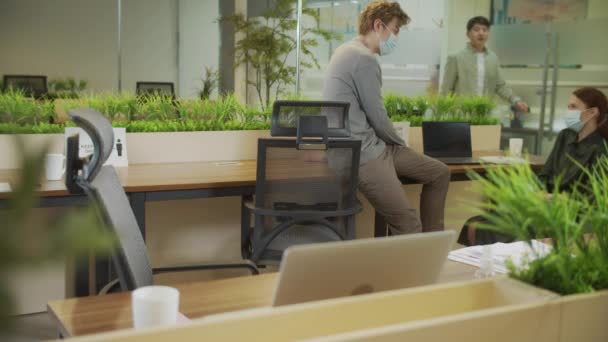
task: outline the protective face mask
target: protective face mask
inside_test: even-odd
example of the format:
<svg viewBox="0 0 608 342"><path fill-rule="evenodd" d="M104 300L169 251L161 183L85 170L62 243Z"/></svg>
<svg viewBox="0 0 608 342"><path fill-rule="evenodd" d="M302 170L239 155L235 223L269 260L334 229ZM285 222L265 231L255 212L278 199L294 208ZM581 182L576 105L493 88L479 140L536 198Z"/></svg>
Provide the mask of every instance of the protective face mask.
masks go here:
<svg viewBox="0 0 608 342"><path fill-rule="evenodd" d="M378 37L380 41L379 47L380 49L380 55L383 56L387 55L395 51L397 47L398 39L396 35L389 29L390 33L390 36L386 39L388 40L382 40L376 32L376 34ZM383 23L383 24L388 30L388 27Z"/></svg>
<svg viewBox="0 0 608 342"><path fill-rule="evenodd" d="M564 121L565 121L567 127L577 132L578 133L583 128L585 123L581 121L581 111L579 110L572 110L568 109L564 117Z"/></svg>

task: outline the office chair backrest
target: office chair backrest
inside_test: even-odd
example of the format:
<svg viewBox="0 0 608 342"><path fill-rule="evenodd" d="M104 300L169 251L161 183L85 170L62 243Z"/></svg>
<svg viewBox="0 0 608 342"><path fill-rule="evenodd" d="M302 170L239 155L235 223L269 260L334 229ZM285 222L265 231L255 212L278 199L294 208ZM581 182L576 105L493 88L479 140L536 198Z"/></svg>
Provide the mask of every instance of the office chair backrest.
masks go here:
<svg viewBox="0 0 608 342"><path fill-rule="evenodd" d="M297 210L311 213L308 217L322 218L324 211L348 210L355 206L360 152L360 141L346 138L350 135L348 127L348 103L309 101L278 101L274 104L271 130L274 135L290 136L297 139L258 139L258 156L256 186L256 207L271 210ZM289 220L285 217L270 215L255 223L269 229ZM344 217L335 217L334 225L344 227Z"/></svg>
<svg viewBox="0 0 608 342"><path fill-rule="evenodd" d="M299 149L296 140L276 139L258 139L258 156L256 186L256 206L274 210L302 210L321 211L338 210L352 207L356 199L356 195L360 149L360 141L356 140L332 141L327 141L327 150L313 150Z"/></svg>
<svg viewBox="0 0 608 342"><path fill-rule="evenodd" d="M297 129L300 117L315 116L324 116L327 120L327 125L326 129L328 138L344 138L350 136L350 132L348 119L349 103L345 102L321 101L297 101L277 100L273 105L273 110L271 120L271 136L276 137L280 136L287 137L297 137Z"/></svg>
<svg viewBox="0 0 608 342"><path fill-rule="evenodd" d="M70 111L68 114L78 127L82 128L89 136L93 143L94 151L87 163L82 166L83 176L88 182L92 181L104 163L110 155L114 146L114 137L113 128L110 123L101 113L89 108L83 108Z"/></svg>
<svg viewBox="0 0 608 342"><path fill-rule="evenodd" d="M113 166L103 166L91 183L92 189L91 197L98 203L101 216L105 223L116 235L118 242L112 257L122 290L132 290L144 286L153 285L153 274L144 240L133 212L119 179Z"/></svg>
<svg viewBox="0 0 608 342"><path fill-rule="evenodd" d="M90 109L80 109L69 112L70 116L78 126L85 130L92 140L95 149L91 157L78 160L78 136L69 137L67 153L68 166L66 171L74 183L68 186L68 176L65 183L72 192L77 188L98 206L100 218L116 235L118 243L113 254L113 260L123 290L131 290L135 288L153 284L152 272L144 241L126 195L113 166L102 166L109 156L112 150L114 141L112 126L102 114Z"/></svg>
<svg viewBox="0 0 608 342"><path fill-rule="evenodd" d="M175 96L174 85L172 82L150 82L138 81L136 84L136 94L139 95L155 94L174 97Z"/></svg>
<svg viewBox="0 0 608 342"><path fill-rule="evenodd" d="M23 92L26 96L30 97L39 98L47 94L48 90L47 85L47 76L27 75L4 75L3 80L3 91L6 91L10 89L19 90Z"/></svg>

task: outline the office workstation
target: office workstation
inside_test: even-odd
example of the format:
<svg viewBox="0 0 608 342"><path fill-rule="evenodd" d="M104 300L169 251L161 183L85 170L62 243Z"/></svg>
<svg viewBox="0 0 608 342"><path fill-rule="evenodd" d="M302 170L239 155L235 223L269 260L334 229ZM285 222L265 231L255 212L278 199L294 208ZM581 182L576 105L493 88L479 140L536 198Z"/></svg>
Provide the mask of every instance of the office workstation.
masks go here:
<svg viewBox="0 0 608 342"><path fill-rule="evenodd" d="M53 5L39 0L5 1L0 6L0 40L6 48L0 64L0 223L8 235L0 273L9 275L0 283L13 304L0 307L0 320L9 317L0 336L48 339L83 336L83 340L196 340L207 335L221 341L243 338L258 327L264 340L481 340L604 341L608 331L597 318L606 316L605 268L604 183L608 77L605 46L586 44L607 34L608 7L600 0L566 1L561 5L519 0L344 1L248 0L212 1L154 0L91 1L88 5L62 0ZM480 323L495 331L512 331L498 337L474 330ZM338 312L348 318L340 321L323 312ZM167 307L153 309L155 299ZM265 30L273 22L278 32Z"/></svg>

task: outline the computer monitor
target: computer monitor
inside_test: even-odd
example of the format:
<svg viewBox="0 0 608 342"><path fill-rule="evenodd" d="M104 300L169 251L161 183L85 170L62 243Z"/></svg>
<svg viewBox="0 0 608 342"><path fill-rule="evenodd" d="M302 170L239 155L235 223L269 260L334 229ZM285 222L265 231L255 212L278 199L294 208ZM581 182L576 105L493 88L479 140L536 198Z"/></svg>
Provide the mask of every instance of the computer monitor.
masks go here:
<svg viewBox="0 0 608 342"><path fill-rule="evenodd" d="M48 90L47 85L47 76L41 75L3 75L3 90L6 91L10 89L21 91L28 97L40 98L47 94Z"/></svg>
<svg viewBox="0 0 608 342"><path fill-rule="evenodd" d="M138 81L136 84L136 95L160 95L174 97L175 95L174 86L173 82L155 82Z"/></svg>
<svg viewBox="0 0 608 342"><path fill-rule="evenodd" d="M455 157L472 157L471 135L469 123L463 122L423 122L422 126L423 144L424 154L434 158Z"/></svg>
<svg viewBox="0 0 608 342"><path fill-rule="evenodd" d="M380 238L364 239L293 246L286 250L281 264L279 278L273 300L273 306L277 306L397 289L436 283L449 251L455 240L455 233L451 231L441 231Z"/></svg>

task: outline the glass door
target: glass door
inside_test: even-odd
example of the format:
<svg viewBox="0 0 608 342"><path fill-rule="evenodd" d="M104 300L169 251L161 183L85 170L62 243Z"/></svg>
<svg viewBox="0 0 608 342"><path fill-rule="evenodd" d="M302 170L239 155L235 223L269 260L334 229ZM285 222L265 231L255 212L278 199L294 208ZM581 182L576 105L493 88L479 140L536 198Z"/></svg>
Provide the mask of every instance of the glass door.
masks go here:
<svg viewBox="0 0 608 342"><path fill-rule="evenodd" d="M550 109L546 127L554 132L558 132L566 127L563 118L569 98L574 90L586 86L594 87L600 89L604 94L608 94L608 47L606 43L608 32L608 5L606 11L594 13L589 12L589 16L605 16L587 18L583 20L556 22L552 24L551 29L554 39L554 47L552 51L551 63L553 67L552 74ZM550 148L553 144L547 144Z"/></svg>
<svg viewBox="0 0 608 342"><path fill-rule="evenodd" d="M549 25L544 23L528 23L524 24L497 25L492 27L489 46L497 55L501 64L503 76L516 95L529 104L530 108L530 113L521 113L506 106L500 113L503 125L501 144L504 149L508 143L508 139L515 137L524 139L524 149L531 153L537 154L541 153L544 136L549 133L545 131L545 125L548 109L550 52L552 47L552 36Z"/></svg>
<svg viewBox="0 0 608 342"><path fill-rule="evenodd" d="M495 23L491 32L490 46L500 58L505 78L519 96L531 106L530 114L506 114L503 123L503 143L507 142L509 137L524 137L528 151L537 154L547 155L550 151L557 133L565 127L563 119L568 100L573 91L584 86L592 86L608 93L608 44L604 44L608 30L608 2L595 0L579 1L566 0L549 4L536 1L495 1L492 6Z"/></svg>

